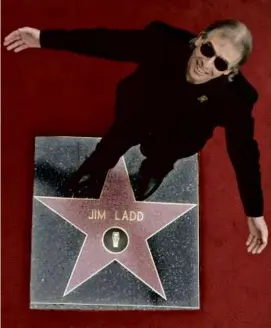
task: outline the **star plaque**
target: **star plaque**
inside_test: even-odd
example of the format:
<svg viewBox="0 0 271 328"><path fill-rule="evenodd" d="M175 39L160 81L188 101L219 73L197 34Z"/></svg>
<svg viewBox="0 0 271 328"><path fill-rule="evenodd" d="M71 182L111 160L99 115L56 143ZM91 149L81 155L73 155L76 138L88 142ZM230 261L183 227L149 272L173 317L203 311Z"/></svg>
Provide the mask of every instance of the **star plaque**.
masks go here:
<svg viewBox="0 0 271 328"><path fill-rule="evenodd" d="M135 197L136 175L143 157L137 146L130 149L108 173L100 187L100 191L95 198L78 198L65 195L61 192L61 185L65 180L93 150L99 140L98 138L40 137L36 139L35 156L35 176L33 202L33 222L31 276L31 308L109 309L199 309L198 254L198 220L197 157L191 157L177 162L174 170L167 176L158 190L145 201L137 201Z"/></svg>

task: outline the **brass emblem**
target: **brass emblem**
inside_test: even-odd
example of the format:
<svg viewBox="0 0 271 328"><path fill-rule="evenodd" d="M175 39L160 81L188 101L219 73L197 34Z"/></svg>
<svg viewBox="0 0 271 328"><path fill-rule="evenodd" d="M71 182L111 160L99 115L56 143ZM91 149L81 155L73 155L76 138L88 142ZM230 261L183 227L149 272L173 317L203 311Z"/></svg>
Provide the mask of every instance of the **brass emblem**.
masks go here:
<svg viewBox="0 0 271 328"><path fill-rule="evenodd" d="M199 97L198 100L202 103L208 100L207 96L205 95L203 95Z"/></svg>

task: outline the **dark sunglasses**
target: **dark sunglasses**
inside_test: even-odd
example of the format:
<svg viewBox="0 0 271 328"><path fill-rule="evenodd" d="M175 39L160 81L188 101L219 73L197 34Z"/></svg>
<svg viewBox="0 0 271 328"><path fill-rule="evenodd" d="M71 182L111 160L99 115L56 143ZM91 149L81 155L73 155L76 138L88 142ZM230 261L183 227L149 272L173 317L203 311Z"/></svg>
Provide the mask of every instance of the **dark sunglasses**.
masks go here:
<svg viewBox="0 0 271 328"><path fill-rule="evenodd" d="M214 63L215 67L218 71L225 71L227 70L229 65L227 61L221 57L217 56L216 55L215 51L211 43L210 42L206 42L201 45L200 50L203 56L208 57L206 58L211 58L215 56L216 56Z"/></svg>

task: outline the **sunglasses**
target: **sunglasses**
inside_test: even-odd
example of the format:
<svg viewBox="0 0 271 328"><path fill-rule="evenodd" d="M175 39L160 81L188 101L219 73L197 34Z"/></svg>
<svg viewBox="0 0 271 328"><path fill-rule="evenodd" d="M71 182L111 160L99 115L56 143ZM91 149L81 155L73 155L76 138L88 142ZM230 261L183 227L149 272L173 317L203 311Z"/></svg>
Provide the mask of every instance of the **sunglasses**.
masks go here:
<svg viewBox="0 0 271 328"><path fill-rule="evenodd" d="M202 55L208 58L212 58L212 57L216 56L214 63L215 67L218 71L225 71L228 69L229 65L227 61L221 57L217 56L216 55L215 51L211 43L209 42L205 42L207 43L203 43L200 48L200 53L201 51Z"/></svg>

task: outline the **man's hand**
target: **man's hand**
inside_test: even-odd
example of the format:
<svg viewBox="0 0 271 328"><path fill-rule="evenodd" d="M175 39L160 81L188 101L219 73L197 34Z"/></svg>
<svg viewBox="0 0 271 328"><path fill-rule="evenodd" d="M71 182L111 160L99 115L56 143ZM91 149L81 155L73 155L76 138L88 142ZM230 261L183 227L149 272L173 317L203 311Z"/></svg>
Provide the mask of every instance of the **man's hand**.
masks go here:
<svg viewBox="0 0 271 328"><path fill-rule="evenodd" d="M34 28L28 27L24 27L16 30L7 35L4 40L4 46L7 47L7 50L12 50L15 52L19 52L28 48L40 48L40 30Z"/></svg>
<svg viewBox="0 0 271 328"><path fill-rule="evenodd" d="M263 216L259 217L247 217L249 230L250 233L248 239L246 243L247 249L247 251L253 254L260 254L267 245L268 241L268 228Z"/></svg>

